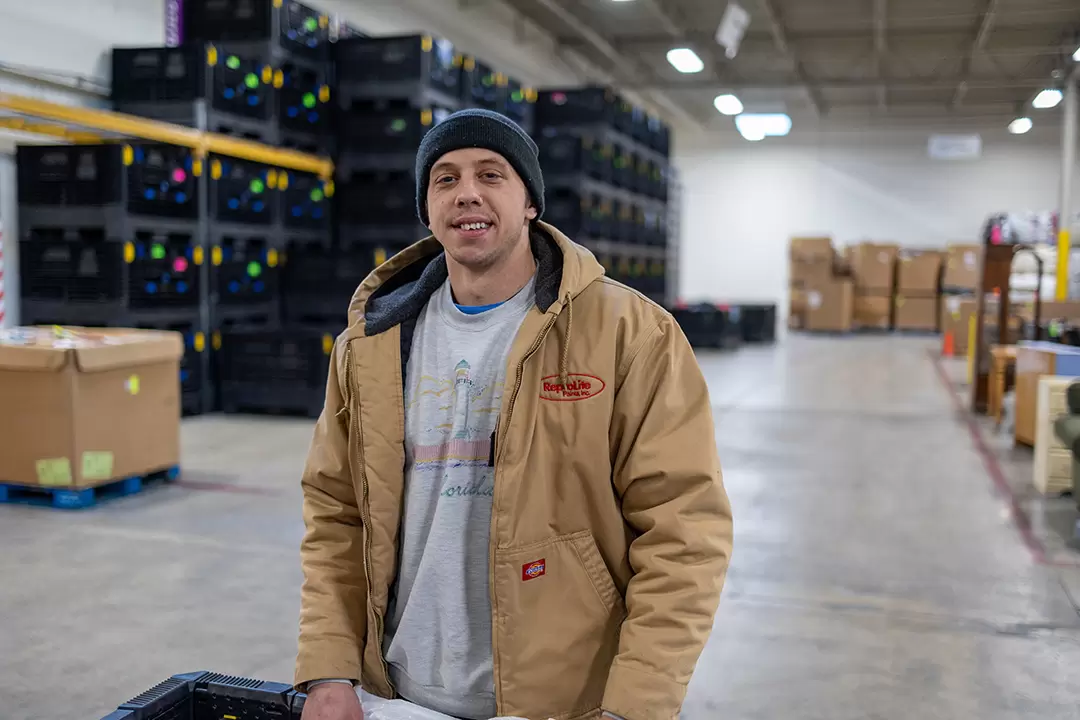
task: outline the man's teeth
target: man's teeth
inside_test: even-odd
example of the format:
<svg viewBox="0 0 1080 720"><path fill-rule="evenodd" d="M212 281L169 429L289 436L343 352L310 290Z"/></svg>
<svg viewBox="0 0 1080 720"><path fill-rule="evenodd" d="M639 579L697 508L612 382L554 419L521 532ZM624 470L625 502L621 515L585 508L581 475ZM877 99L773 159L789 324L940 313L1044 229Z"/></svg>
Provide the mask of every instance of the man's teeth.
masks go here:
<svg viewBox="0 0 1080 720"><path fill-rule="evenodd" d="M461 224L459 227L464 230L477 230L486 229L489 227L489 223L479 222L477 223L469 223Z"/></svg>

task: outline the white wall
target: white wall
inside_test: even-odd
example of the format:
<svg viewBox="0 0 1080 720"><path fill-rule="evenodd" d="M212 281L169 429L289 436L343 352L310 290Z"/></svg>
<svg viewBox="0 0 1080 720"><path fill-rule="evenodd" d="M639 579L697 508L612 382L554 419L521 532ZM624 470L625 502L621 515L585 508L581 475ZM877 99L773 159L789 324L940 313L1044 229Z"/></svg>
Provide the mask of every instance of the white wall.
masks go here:
<svg viewBox="0 0 1080 720"><path fill-rule="evenodd" d="M830 235L840 246L864 240L893 241L909 246L940 247L951 241L978 242L983 221L994 211L1057 210L1060 172L1059 138L1056 131L1019 137L985 132L982 158L974 161L936 161L926 155L927 132L855 133L789 141L774 139L755 144L727 139L689 149L675 159L683 188L679 295L686 300L755 300L786 303L788 238L797 235ZM1080 209L1080 176L1077 177L1074 210Z"/></svg>

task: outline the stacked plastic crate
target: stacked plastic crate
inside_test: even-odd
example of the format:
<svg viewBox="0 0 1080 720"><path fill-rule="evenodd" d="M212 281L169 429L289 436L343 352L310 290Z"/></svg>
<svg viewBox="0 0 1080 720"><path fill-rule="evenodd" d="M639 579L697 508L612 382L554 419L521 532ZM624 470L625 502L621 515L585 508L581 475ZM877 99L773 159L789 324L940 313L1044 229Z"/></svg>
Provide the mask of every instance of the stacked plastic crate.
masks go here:
<svg viewBox="0 0 1080 720"><path fill-rule="evenodd" d="M667 126L605 87L541 91L536 108L536 131L547 192L546 218L574 239L594 250L610 275L660 302L669 301L668 264L669 227L668 214L670 133Z"/></svg>

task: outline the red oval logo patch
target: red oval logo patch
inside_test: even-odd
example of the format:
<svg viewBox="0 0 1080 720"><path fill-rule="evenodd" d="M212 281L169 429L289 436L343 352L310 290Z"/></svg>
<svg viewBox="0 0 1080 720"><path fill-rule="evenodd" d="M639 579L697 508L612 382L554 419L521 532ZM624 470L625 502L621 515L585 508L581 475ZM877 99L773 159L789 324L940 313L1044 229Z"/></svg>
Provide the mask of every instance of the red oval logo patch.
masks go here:
<svg viewBox="0 0 1080 720"><path fill-rule="evenodd" d="M559 375L554 375L543 378L540 394L541 399L556 401L574 401L587 399L595 396L602 392L606 386L603 380L594 376L578 373L568 373L567 382L563 383Z"/></svg>

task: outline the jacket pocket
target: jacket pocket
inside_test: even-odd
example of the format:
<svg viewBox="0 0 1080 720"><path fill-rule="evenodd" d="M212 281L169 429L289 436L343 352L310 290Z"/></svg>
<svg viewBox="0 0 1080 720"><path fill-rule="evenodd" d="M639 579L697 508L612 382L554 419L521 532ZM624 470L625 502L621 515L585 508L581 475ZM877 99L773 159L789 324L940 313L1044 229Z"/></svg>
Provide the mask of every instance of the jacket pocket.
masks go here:
<svg viewBox="0 0 1080 720"><path fill-rule="evenodd" d="M600 706L610 667L617 650L620 628L625 615L624 603L589 531L582 531L526 546L496 549L495 572L497 611L496 643L497 653L497 682L501 692L501 714L564 720L581 715Z"/></svg>

